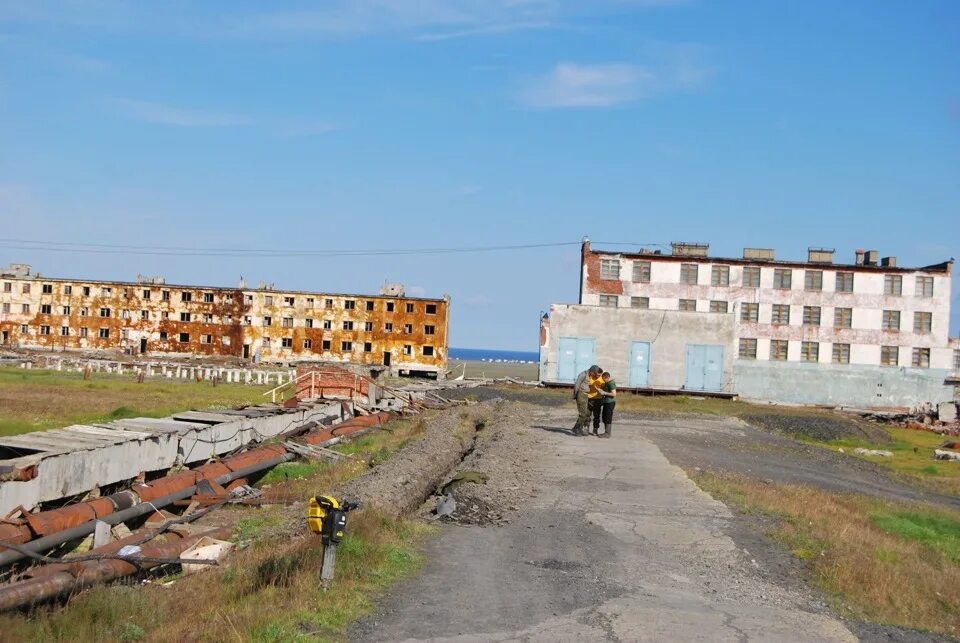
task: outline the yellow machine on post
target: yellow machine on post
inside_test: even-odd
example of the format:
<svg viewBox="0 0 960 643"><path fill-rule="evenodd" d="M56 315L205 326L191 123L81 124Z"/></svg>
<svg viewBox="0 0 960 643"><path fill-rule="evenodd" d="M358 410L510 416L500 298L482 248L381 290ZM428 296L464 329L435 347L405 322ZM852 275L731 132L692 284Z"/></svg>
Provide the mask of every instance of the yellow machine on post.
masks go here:
<svg viewBox="0 0 960 643"><path fill-rule="evenodd" d="M311 532L320 535L324 550L323 562L321 570L321 580L326 581L332 580L334 575L336 548L343 538L346 530L346 514L360 506L358 502L345 501L341 502L332 496L318 495L310 499L308 505L307 523Z"/></svg>

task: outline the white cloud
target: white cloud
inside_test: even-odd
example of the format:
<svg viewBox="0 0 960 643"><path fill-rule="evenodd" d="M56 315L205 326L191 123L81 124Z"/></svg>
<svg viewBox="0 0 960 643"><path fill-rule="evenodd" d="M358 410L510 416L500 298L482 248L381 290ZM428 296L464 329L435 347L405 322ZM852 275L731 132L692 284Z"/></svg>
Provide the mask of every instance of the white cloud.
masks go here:
<svg viewBox="0 0 960 643"><path fill-rule="evenodd" d="M522 101L529 106L541 108L597 108L612 107L644 100L665 93L692 90L702 85L714 72L712 68L685 62L656 66L644 66L619 62L593 65L561 62L546 74L534 80L521 94Z"/></svg>
<svg viewBox="0 0 960 643"><path fill-rule="evenodd" d="M413 297L425 297L427 293L427 289L422 286L417 285L413 285L406 288L406 294Z"/></svg>
<svg viewBox="0 0 960 643"><path fill-rule="evenodd" d="M252 123L252 119L238 114L200 109L177 107L159 103L123 98L114 98L109 102L129 118L145 122L181 127L232 127L248 125Z"/></svg>
<svg viewBox="0 0 960 643"><path fill-rule="evenodd" d="M415 39L425 42L434 42L473 37L503 34L516 32L551 28L552 23L545 21L533 21L531 22L522 22L493 24L451 31L435 32L421 34Z"/></svg>

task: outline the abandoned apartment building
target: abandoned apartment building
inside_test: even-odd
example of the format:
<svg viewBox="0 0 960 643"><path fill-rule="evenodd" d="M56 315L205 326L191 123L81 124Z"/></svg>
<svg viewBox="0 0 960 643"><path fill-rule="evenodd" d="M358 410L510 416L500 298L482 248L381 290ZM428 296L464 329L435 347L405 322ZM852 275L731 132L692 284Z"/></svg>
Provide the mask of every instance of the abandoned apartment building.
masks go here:
<svg viewBox="0 0 960 643"><path fill-rule="evenodd" d="M727 393L758 400L865 407L907 406L953 400L960 377L960 341L949 338L952 260L919 268L898 267L895 257L879 258L877 251L857 251L854 264L834 264L834 250L810 248L806 262L777 260L772 249L745 248L741 259L710 257L707 243L673 243L670 254L644 250L634 253L594 251L586 239L582 247L579 305L554 304L541 320L540 379L547 383L569 383L586 367L595 362L614 372L621 384L638 389Z"/></svg>
<svg viewBox="0 0 960 643"><path fill-rule="evenodd" d="M0 271L0 347L58 351L120 352L149 356L217 356L267 362L314 361L349 363L384 367L392 373L435 376L446 371L449 298L435 299L407 297L401 285L385 285L379 295L358 295L276 290L270 283L251 290L242 281L238 288L168 285L159 277L141 277L135 282L51 278L31 273L30 265L16 264Z"/></svg>

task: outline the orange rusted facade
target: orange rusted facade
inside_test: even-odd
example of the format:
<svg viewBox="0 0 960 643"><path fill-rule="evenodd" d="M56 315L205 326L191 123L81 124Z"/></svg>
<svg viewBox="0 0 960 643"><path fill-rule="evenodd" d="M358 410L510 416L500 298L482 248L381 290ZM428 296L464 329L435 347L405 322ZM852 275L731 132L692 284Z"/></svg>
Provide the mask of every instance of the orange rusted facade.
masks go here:
<svg viewBox="0 0 960 643"><path fill-rule="evenodd" d="M231 288L52 278L35 275L0 274L0 347L70 351L114 351L147 356L172 355L217 356L267 362L318 361L388 366L393 372L445 372L447 362L449 298L432 299L401 296L335 294L268 289Z"/></svg>

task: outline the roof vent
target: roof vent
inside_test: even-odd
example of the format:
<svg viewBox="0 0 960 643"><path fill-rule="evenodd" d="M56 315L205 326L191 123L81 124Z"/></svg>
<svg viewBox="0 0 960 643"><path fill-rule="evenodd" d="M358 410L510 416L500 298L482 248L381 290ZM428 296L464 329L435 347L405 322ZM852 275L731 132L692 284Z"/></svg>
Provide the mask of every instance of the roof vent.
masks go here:
<svg viewBox="0 0 960 643"><path fill-rule="evenodd" d="M403 284L395 283L385 283L381 286L380 294L384 296L401 297L405 296L405 288Z"/></svg>
<svg viewBox="0 0 960 643"><path fill-rule="evenodd" d="M26 277L31 275L31 267L29 264L15 263L11 263L7 268L0 268L0 272L5 276L18 277Z"/></svg>
<svg viewBox="0 0 960 643"><path fill-rule="evenodd" d="M161 285L165 284L165 278L161 276L153 276L138 274L137 277L137 284L146 284Z"/></svg>
<svg viewBox="0 0 960 643"><path fill-rule="evenodd" d="M879 259L879 254L877 250L868 250L865 254L863 265L872 266L877 266Z"/></svg>
<svg viewBox="0 0 960 643"><path fill-rule="evenodd" d="M889 257L885 257L881 259L881 266L886 267L897 267L897 261L896 257L890 256Z"/></svg>
<svg viewBox="0 0 960 643"><path fill-rule="evenodd" d="M743 258L748 260L763 261L772 261L775 257L775 253L774 249L764 248L743 248Z"/></svg>
<svg viewBox="0 0 960 643"><path fill-rule="evenodd" d="M834 249L809 247L808 250L808 263L833 263Z"/></svg>
<svg viewBox="0 0 960 643"><path fill-rule="evenodd" d="M671 247L672 255L677 256L704 257L708 257L709 244L692 242L672 242Z"/></svg>

